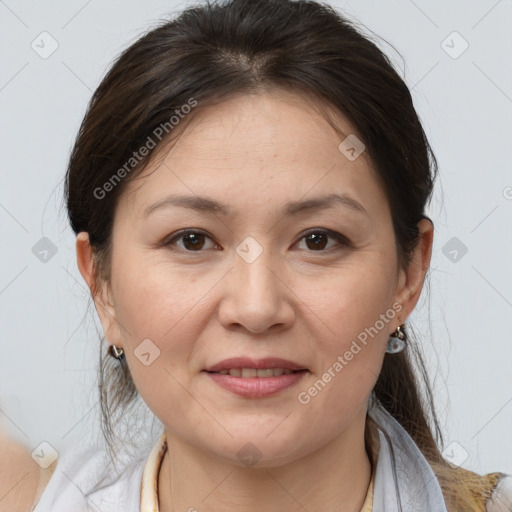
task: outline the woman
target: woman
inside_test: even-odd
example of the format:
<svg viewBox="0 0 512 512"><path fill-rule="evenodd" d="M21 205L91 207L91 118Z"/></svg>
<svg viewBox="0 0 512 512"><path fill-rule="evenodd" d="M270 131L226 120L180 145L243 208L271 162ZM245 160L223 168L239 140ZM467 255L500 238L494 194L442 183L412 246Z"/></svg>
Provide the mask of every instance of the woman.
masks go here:
<svg viewBox="0 0 512 512"><path fill-rule="evenodd" d="M101 356L101 392L104 429L111 457L93 446L64 455L29 497L35 512L80 510L123 511L341 511L512 511L511 476L500 472L478 475L451 464L440 455L441 438L428 383L424 398L412 367L415 353L407 320L419 298L431 257L434 225L424 212L433 191L436 163L406 87L383 53L334 10L314 2L234 0L186 9L180 17L149 32L121 55L95 92L72 153L66 178L66 196L70 223L76 235L77 266L90 289L110 349ZM118 466L113 426L138 395L166 427L150 453Z"/></svg>

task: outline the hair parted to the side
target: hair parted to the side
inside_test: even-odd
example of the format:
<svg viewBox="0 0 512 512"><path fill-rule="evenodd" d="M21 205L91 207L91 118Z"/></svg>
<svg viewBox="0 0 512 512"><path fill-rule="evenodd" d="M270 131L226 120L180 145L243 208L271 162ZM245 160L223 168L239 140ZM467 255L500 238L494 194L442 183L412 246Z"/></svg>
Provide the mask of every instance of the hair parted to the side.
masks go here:
<svg viewBox="0 0 512 512"><path fill-rule="evenodd" d="M178 16L148 32L120 55L93 94L70 157L65 183L65 195L70 223L75 233L87 231L94 251L96 284L109 282L111 239L116 204L127 182L136 178L155 154L153 147L128 170L125 165L138 149L146 145L149 137L157 138L156 150L168 147L174 136L202 107L217 103L235 94L253 94L278 88L301 94L311 100L328 119L333 111L346 117L366 147L365 155L372 163L385 191L391 209L399 264L405 267L418 241L417 224L431 198L437 163L414 107L410 92L386 55L346 17L325 3L284 0L233 0L221 2L207 2L189 7ZM431 388L420 351L409 334L404 352L386 356L373 394L412 437L431 465L440 483L450 512L482 510L474 504L473 496L485 490L486 478L452 466L441 456L442 437L435 411ZM115 425L138 395L127 365L109 358L103 338L100 353L99 383L103 432L113 454L116 440ZM193 99L198 105L181 120L174 131L168 130L170 117ZM124 177L106 190L105 185L116 174ZM161 136L155 137L155 128L167 126ZM124 166L126 173L117 172Z"/></svg>

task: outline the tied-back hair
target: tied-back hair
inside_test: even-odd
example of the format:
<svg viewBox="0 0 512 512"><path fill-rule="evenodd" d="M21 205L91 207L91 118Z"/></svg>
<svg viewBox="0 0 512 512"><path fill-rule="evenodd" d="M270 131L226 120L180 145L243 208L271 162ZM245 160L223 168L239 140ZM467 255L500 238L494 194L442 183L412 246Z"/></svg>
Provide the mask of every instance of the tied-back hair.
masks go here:
<svg viewBox="0 0 512 512"><path fill-rule="evenodd" d="M437 163L414 107L410 91L385 53L347 17L326 4L313 1L272 0L232 0L223 2L206 2L188 7L181 14L149 31L120 54L93 94L70 157L65 184L65 193L70 224L75 233L87 231L94 253L95 282L92 290L93 296L102 282L110 280L113 218L118 200L127 182L137 178L157 149L168 147L174 136L203 107L216 104L235 95L249 95L277 89L301 95L317 108L340 134L340 143L348 134L338 129L334 112L345 117L365 146L364 158L369 158L390 205L399 267L405 269L419 240L417 225L430 201L437 172ZM407 347L402 353L385 355L382 369L372 393L411 436L430 464L439 481L450 512L483 510L482 503L488 494L489 478L452 466L441 454L443 441L435 410L431 388L419 347L409 333L406 340ZM117 441L115 426L139 397L126 362L120 363L109 356L102 338L99 369L99 386L102 415L102 430L112 454ZM157 145L144 156L138 155L136 165L126 166L137 150L148 145L149 136ZM173 127L170 118L192 101L198 104ZM107 181L112 184L105 195Z"/></svg>

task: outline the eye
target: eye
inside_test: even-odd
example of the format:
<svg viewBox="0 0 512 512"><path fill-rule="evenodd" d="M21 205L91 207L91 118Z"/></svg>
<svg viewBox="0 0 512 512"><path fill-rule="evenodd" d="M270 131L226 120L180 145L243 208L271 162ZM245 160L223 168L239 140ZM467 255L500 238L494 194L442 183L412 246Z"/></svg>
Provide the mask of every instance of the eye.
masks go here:
<svg viewBox="0 0 512 512"><path fill-rule="evenodd" d="M333 248L331 247L326 249L327 241L330 238L334 239L339 245L346 246L351 246L350 241L344 236L340 234L333 231L327 230L321 230L317 229L315 230L311 230L302 236L301 240L305 240L307 248L312 250L318 252L325 250L329 250Z"/></svg>
<svg viewBox="0 0 512 512"><path fill-rule="evenodd" d="M174 243L177 241L183 241L182 246L177 246L186 251L191 252L200 252L200 250L205 248L205 239L212 240L211 238L201 231L188 229L179 232L169 239L162 244L165 246L177 245Z"/></svg>
<svg viewBox="0 0 512 512"><path fill-rule="evenodd" d="M205 240L214 241L207 235L199 230L187 229L179 232L162 243L165 247L176 246L188 252L201 252L202 249L219 247L214 243L207 247ZM333 231L322 229L316 229L309 231L302 236L299 241L305 240L307 248L316 252L327 251L333 248L331 247L326 248L329 238L334 239L340 246L351 246L350 242L345 236ZM182 246L177 243L182 241Z"/></svg>

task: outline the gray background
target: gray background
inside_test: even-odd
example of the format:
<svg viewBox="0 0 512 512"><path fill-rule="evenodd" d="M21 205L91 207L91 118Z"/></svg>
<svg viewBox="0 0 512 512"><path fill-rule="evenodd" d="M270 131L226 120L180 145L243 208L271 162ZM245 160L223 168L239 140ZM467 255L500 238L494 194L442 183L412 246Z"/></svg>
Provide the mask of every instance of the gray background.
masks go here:
<svg viewBox="0 0 512 512"><path fill-rule="evenodd" d="M512 174L510 146L512 111L512 0L451 1L356 1L332 2L396 47L406 63L384 42L378 43L396 64L409 87L441 168L429 215L436 221L431 280L411 318L421 333L446 443L451 444L446 454L455 463L480 472L501 471L512 473L512 340L509 327L512 316ZM1 239L0 304L0 421L10 434L33 449L45 440L59 451L69 443L85 442L98 434L99 407L95 389L99 322L92 306L87 312L88 291L76 267L74 239L61 204L63 179L67 159L89 98L115 56L161 18L185 7L187 2L155 1L40 1L0 0L0 77L1 145L0 232ZM36 256L42 236L54 243L57 252L43 260ZM41 58L57 43L55 53Z"/></svg>

